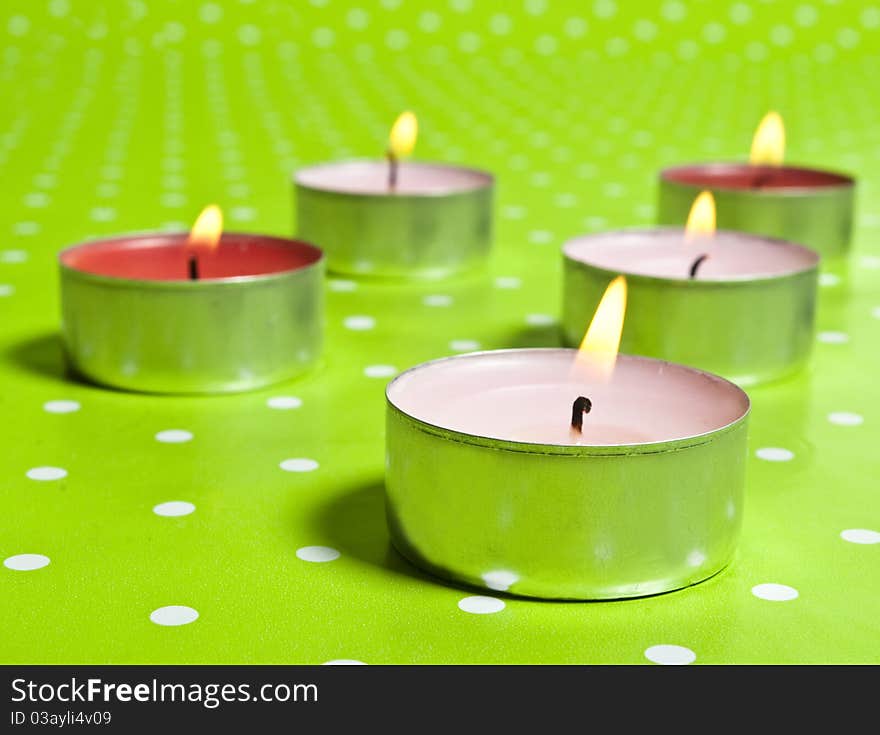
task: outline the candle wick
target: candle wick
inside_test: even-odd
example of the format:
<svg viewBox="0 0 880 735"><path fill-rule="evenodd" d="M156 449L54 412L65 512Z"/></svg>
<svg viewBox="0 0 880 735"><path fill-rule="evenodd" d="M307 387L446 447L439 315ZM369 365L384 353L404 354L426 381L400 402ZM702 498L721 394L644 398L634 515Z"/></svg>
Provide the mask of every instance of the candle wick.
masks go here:
<svg viewBox="0 0 880 735"><path fill-rule="evenodd" d="M770 183L773 177L773 173L769 171L764 172L759 174L752 180L751 185L751 189L759 189Z"/></svg>
<svg viewBox="0 0 880 735"><path fill-rule="evenodd" d="M200 276L199 271L199 266L197 257L194 255L189 257L188 262L188 270L189 280L199 280Z"/></svg>
<svg viewBox="0 0 880 735"><path fill-rule="evenodd" d="M393 192L396 189L398 176L399 163L397 158L393 152L390 149L386 154L389 166L388 169L388 189Z"/></svg>
<svg viewBox="0 0 880 735"><path fill-rule="evenodd" d="M694 260L690 268L689 273L691 279L695 279L697 275L697 271L704 261L709 258L708 254L702 254Z"/></svg>
<svg viewBox="0 0 880 735"><path fill-rule="evenodd" d="M590 399L580 395L573 403L572 408L571 425L572 429L578 433L582 433L583 421L583 416L591 412L592 404Z"/></svg>

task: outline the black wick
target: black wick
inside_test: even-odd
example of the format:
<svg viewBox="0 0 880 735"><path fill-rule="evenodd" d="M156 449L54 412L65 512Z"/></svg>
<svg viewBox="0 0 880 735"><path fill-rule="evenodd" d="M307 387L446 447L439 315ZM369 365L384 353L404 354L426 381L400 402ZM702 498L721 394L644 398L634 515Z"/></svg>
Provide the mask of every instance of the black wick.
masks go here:
<svg viewBox="0 0 880 735"><path fill-rule="evenodd" d="M577 433L582 433L583 419L583 415L590 413L592 407L592 403L590 399L580 395L573 403L572 408L571 426Z"/></svg>
<svg viewBox="0 0 880 735"><path fill-rule="evenodd" d="M198 280L200 276L199 275L199 265L196 256L190 256L188 260L188 272L190 280Z"/></svg>
<svg viewBox="0 0 880 735"><path fill-rule="evenodd" d="M708 254L702 254L694 260L690 268L689 273L691 279L696 278L697 272L699 268L705 260L709 257Z"/></svg>
<svg viewBox="0 0 880 735"><path fill-rule="evenodd" d="M751 189L759 189L770 183L774 177L772 170L759 174L752 180L751 185Z"/></svg>
<svg viewBox="0 0 880 735"><path fill-rule="evenodd" d="M390 191L396 190L398 175L398 159L390 149L386 154L389 165L388 174L388 187Z"/></svg>

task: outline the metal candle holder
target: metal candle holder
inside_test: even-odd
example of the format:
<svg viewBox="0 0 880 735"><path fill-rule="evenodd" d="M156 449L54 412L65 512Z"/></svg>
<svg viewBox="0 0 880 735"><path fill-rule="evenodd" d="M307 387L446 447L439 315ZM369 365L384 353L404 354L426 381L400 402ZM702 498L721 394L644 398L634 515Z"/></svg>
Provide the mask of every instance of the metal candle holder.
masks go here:
<svg viewBox="0 0 880 735"><path fill-rule="evenodd" d="M693 400L723 404L724 419L710 430L666 441L598 446L529 443L495 438L448 427L415 407L410 397L424 391L454 395L458 378L480 362L489 362L487 391L516 379L521 361L545 363L535 378L536 385L566 375L576 352L563 349L527 349L468 354L429 362L402 373L387 387L386 504L392 544L411 561L437 575L479 587L530 597L566 599L609 599L644 596L684 587L714 575L731 560L739 535L743 495L749 401L743 390L713 375L659 361L620 354L617 371L642 373L661 397L666 389L694 388ZM595 407L584 423L594 419Z"/></svg>
<svg viewBox="0 0 880 735"><path fill-rule="evenodd" d="M59 256L61 281L62 333L70 365L75 372L97 383L126 390L161 393L218 393L251 390L290 378L310 369L320 354L323 326L323 257L321 251L307 243L259 235L224 233L215 255L206 258L201 280L187 280L186 234L145 234L89 242L62 251Z"/></svg>
<svg viewBox="0 0 880 735"><path fill-rule="evenodd" d="M482 171L430 163L403 162L399 164L398 179L394 189L388 185L388 163L383 161L349 161L315 166L299 170L294 177L298 237L318 244L327 254L329 269L334 272L361 276L439 278L474 268L484 263L491 249L493 177Z"/></svg>
<svg viewBox="0 0 880 735"><path fill-rule="evenodd" d="M579 344L608 282L622 271L628 282L628 308L621 341L621 351L663 359L710 371L745 386L782 377L801 368L807 362L813 344L819 256L799 245L743 233L717 232L713 238L719 247L736 248L745 244L768 248L793 260L786 272L751 276L736 275L688 278L688 261L700 252L697 246L683 259L680 276L655 276L639 272L639 257L649 257L652 242L679 236L683 252L685 233L681 228L627 229L577 238L563 245L564 267L562 330L565 343L573 346ZM595 255L603 250L626 263L628 249L639 248L626 267L610 267Z"/></svg>
<svg viewBox="0 0 880 735"><path fill-rule="evenodd" d="M711 190L717 203L717 224L720 229L735 230L763 235L805 245L828 259L840 258L849 252L853 223L855 181L852 177L839 173L787 166L761 166L737 163L708 163L672 167L659 172L658 223L662 225L685 225L694 198L703 190Z"/></svg>

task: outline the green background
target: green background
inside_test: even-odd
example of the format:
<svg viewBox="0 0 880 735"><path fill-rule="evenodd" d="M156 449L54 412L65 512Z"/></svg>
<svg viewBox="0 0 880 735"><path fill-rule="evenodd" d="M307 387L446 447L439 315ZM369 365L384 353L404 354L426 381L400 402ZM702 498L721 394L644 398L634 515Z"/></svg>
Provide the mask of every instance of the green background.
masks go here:
<svg viewBox="0 0 880 735"><path fill-rule="evenodd" d="M880 67L880 6L851 2L379 2L113 2L5 0L0 21L0 557L44 553L52 563L34 572L0 568L0 659L4 662L322 662L346 657L372 663L487 662L639 663L653 644L686 645L702 663L880 661L880 545L847 543L839 532L854 528L880 530L877 439L880 312L880 139L876 93ZM860 178L854 249L849 265L823 275L815 352L809 369L789 381L754 389L744 535L733 566L698 587L648 599L607 603L545 603L508 598L499 613L474 616L456 606L469 592L422 575L389 549L382 504L384 379L366 376L367 365L408 366L461 349L557 344L562 241L575 234L654 221L657 169L670 163L746 156L757 120L772 107L786 118L790 161L850 171ZM328 281L327 344L322 366L306 378L257 393L215 398L152 397L104 390L67 379L58 342L57 250L90 236L133 230L187 228L204 203L221 203L230 228L290 234L292 223L290 172L307 162L381 154L389 124L406 107L420 115L418 157L482 166L498 175L496 248L487 274L424 285ZM150 612L164 605L191 605L200 617L188 626L164 627L151 623ZM761 582L790 585L800 596L784 603L757 598L750 589ZM309 544L335 547L342 555L328 564L303 562L294 552ZM181 518L159 517L152 506L171 499L193 502L197 511ZM25 477L29 468L48 465L67 469L66 479L40 482ZM286 458L314 458L318 470L292 474L278 468ZM192 431L190 442L164 445L153 436L166 428ZM789 449L793 460L769 463L753 453L764 446ZM58 398L80 402L76 413L50 414L42 405ZM265 401L280 394L302 399L299 409L272 410ZM864 422L847 426L828 420L829 412L857 413ZM345 318L373 316L372 330L347 330Z"/></svg>

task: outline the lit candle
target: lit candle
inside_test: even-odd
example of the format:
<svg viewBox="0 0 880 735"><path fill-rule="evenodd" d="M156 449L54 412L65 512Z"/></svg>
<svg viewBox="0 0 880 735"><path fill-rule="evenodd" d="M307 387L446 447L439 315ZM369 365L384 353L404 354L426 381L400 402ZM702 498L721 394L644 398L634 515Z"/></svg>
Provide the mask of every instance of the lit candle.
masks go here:
<svg viewBox="0 0 880 735"><path fill-rule="evenodd" d="M730 561L740 529L749 401L743 390L718 377L675 364L617 353L627 284L617 278L606 292L580 350L530 349L474 353L436 360L402 373L387 388L386 483L388 518L393 543L407 558L439 575L483 587L532 597L594 599L642 596L683 587L711 576Z"/></svg>
<svg viewBox="0 0 880 735"><path fill-rule="evenodd" d="M660 358L708 370L744 385L770 380L796 371L808 360L813 341L819 256L801 245L739 232L715 231L715 205L712 195L706 191L695 199L686 228L632 229L580 237L564 243L563 330L566 343L576 345L609 277L624 272L630 284L631 314L621 340L625 352Z"/></svg>
<svg viewBox="0 0 880 735"><path fill-rule="evenodd" d="M477 267L485 262L491 248L493 177L486 172L443 164L403 161L414 149L418 127L416 116L411 112L403 112L392 127L385 160L355 160L315 165L298 171L294 178L298 232L300 237L321 246L327 254L329 269L335 272L366 276L438 278Z"/></svg>
<svg viewBox="0 0 880 735"><path fill-rule="evenodd" d="M222 212L214 206L205 209L189 235L159 233L121 236L85 243L62 251L59 256L61 276L62 333L70 365L75 372L95 382L129 390L164 393L214 393L246 390L278 382L304 372L317 361L322 340L323 258L320 250L304 242L255 234L221 233Z"/></svg>
<svg viewBox="0 0 880 735"><path fill-rule="evenodd" d="M855 182L851 176L829 171L784 165L785 136L782 118L772 111L763 119L754 136L749 163L720 162L677 166L665 169L660 173L658 219L660 224L683 225L695 195L702 190L712 190L718 203L718 228L755 233L803 244L829 258L845 255L849 249L852 228Z"/></svg>

